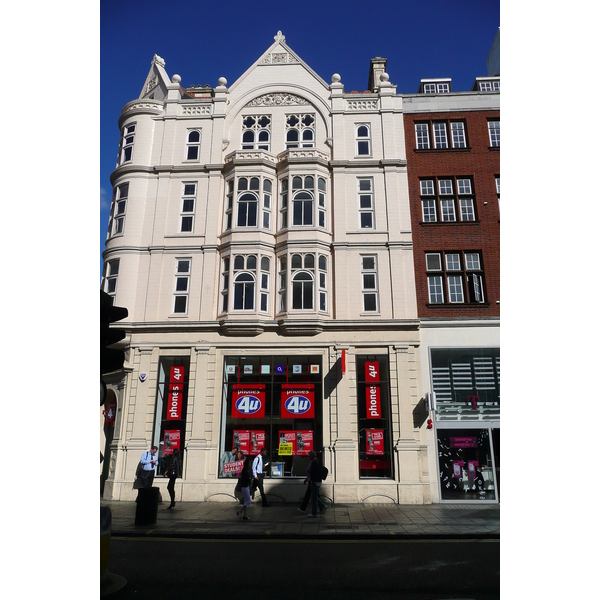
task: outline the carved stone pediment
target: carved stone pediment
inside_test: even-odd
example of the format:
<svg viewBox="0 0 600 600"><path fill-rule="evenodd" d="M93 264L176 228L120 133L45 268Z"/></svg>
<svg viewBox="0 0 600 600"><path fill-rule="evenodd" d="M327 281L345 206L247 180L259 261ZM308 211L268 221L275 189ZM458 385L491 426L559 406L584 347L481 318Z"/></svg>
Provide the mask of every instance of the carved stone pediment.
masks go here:
<svg viewBox="0 0 600 600"><path fill-rule="evenodd" d="M282 92L273 92L275 93L266 94L258 97L249 102L245 107L258 107L281 106L287 106L310 105L310 103L305 99L294 94Z"/></svg>

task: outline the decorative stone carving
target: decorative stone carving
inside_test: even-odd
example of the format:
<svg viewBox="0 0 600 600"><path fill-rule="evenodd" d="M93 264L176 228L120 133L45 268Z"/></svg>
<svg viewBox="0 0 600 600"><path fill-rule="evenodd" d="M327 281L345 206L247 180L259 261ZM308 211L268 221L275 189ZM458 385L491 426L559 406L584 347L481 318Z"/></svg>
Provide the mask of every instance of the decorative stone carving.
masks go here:
<svg viewBox="0 0 600 600"><path fill-rule="evenodd" d="M348 110L376 110L378 107L378 100L352 100L348 102Z"/></svg>
<svg viewBox="0 0 600 600"><path fill-rule="evenodd" d="M194 116L211 115L211 105L192 105L190 106L182 106L182 116Z"/></svg>
<svg viewBox="0 0 600 600"><path fill-rule="evenodd" d="M309 105L310 103L305 99L290 93L277 92L257 97L246 105L246 107L263 106L277 106L300 105Z"/></svg>
<svg viewBox="0 0 600 600"><path fill-rule="evenodd" d="M158 85L158 77L156 74L156 76L148 81L144 92L145 94L147 93L153 88Z"/></svg>
<svg viewBox="0 0 600 600"><path fill-rule="evenodd" d="M278 30L277 34L274 36L274 40L277 42L284 42L285 44L285 37L282 33L281 30Z"/></svg>

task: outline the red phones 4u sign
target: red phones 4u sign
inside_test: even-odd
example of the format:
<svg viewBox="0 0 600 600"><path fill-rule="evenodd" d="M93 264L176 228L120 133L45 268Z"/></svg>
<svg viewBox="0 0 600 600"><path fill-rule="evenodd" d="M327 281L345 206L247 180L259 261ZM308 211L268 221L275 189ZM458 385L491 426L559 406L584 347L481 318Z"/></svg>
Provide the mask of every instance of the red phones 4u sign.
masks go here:
<svg viewBox="0 0 600 600"><path fill-rule="evenodd" d="M382 419L381 409L380 386L380 376L379 363L376 361L371 362L367 361L365 364L366 396L367 419Z"/></svg>
<svg viewBox="0 0 600 600"><path fill-rule="evenodd" d="M181 366L172 366L170 372L170 376L167 407L167 420L181 420L182 416L182 409L184 385L185 367Z"/></svg>
<svg viewBox="0 0 600 600"><path fill-rule="evenodd" d="M314 418L314 384L302 384L300 385L282 385L281 400L281 418Z"/></svg>
<svg viewBox="0 0 600 600"><path fill-rule="evenodd" d="M249 385L233 384L232 407L231 418L264 418L265 414L265 384L251 384Z"/></svg>

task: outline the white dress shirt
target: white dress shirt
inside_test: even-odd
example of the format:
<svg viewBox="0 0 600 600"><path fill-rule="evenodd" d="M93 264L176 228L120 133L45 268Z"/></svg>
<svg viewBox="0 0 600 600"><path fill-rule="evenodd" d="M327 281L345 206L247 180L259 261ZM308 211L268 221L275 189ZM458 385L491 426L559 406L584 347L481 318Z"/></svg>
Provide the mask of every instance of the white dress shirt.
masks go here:
<svg viewBox="0 0 600 600"><path fill-rule="evenodd" d="M253 476L254 478L258 478L258 474L262 474L263 470L263 466L262 455L260 454L258 455L257 455L253 461L252 466Z"/></svg>

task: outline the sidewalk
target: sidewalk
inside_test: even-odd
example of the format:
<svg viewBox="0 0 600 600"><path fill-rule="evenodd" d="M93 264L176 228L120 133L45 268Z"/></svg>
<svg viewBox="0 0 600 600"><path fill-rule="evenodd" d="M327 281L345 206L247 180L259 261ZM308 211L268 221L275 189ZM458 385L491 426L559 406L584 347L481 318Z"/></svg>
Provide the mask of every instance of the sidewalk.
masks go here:
<svg viewBox="0 0 600 600"><path fill-rule="evenodd" d="M351 539L404 537L417 538L480 538L497 539L500 535L500 507L496 504L477 505L451 504L409 505L381 504L336 504L329 507L324 515L318 518L310 518L297 510L297 504L274 503L269 507L263 507L258 499L248 509L249 521L243 521L236 516L237 505L233 502L180 502L171 510L167 510L168 501L159 503L156 525L135 525L136 502L101 501L102 505L110 506L112 514L112 536L203 538L334 538Z"/></svg>

